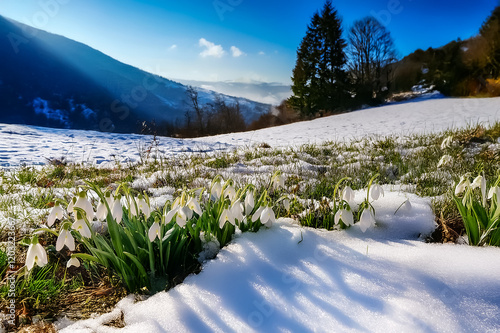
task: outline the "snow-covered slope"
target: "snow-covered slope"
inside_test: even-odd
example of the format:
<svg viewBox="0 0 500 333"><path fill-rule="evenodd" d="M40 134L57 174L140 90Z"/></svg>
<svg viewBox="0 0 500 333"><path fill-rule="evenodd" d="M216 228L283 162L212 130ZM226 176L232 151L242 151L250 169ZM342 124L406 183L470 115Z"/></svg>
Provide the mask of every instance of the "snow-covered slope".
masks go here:
<svg viewBox="0 0 500 333"><path fill-rule="evenodd" d="M159 152L169 156L182 152L210 152L240 147L248 147L265 142L273 147L317 143L325 141L348 140L365 136L388 135L394 134L404 136L416 133L426 133L471 125L500 121L500 98L489 99L435 99L395 104L374 108L277 127L248 132L185 140L163 137L159 138ZM113 164L117 161L124 162L139 162L141 149L150 145L152 138L148 136L106 133L89 131L61 130L27 126L2 124L0 128L0 166L14 166L22 164L46 164L48 158L64 158L70 161L104 165Z"/></svg>

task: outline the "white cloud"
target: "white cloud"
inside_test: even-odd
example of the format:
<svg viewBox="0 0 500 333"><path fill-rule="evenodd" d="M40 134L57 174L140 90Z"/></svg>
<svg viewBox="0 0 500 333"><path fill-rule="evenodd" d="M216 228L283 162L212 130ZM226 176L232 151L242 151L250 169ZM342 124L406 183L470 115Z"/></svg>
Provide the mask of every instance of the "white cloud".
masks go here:
<svg viewBox="0 0 500 333"><path fill-rule="evenodd" d="M178 45L174 44L170 46L169 50L174 50L178 47L176 46Z"/></svg>
<svg viewBox="0 0 500 333"><path fill-rule="evenodd" d="M205 50L199 54L201 55L199 56L206 57L210 56L219 58L223 56L225 53L221 45L216 45L212 42L209 41L202 37L199 41L199 46L203 48L204 46Z"/></svg>
<svg viewBox="0 0 500 333"><path fill-rule="evenodd" d="M245 53L240 50L240 49L235 46L231 46L231 52L233 57L239 57L243 55L245 55Z"/></svg>
<svg viewBox="0 0 500 333"><path fill-rule="evenodd" d="M263 51L261 51L257 54L261 55L265 55L265 52Z"/></svg>

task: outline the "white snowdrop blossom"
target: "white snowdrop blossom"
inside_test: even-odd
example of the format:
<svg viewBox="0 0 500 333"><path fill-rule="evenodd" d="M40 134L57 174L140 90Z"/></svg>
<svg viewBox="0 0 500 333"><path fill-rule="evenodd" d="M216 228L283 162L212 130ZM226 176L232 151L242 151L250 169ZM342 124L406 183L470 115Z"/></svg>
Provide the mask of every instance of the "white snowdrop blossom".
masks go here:
<svg viewBox="0 0 500 333"><path fill-rule="evenodd" d="M34 266L35 264L41 267L45 266L48 262L48 260L47 255L45 250L36 240L36 242L29 245L26 258L26 266L28 270L31 270Z"/></svg>
<svg viewBox="0 0 500 333"><path fill-rule="evenodd" d="M92 221L94 217L94 211L92 205L88 199L86 194L83 190L79 195L78 199L74 205L73 210L74 212L74 208L79 208L83 209L85 213L88 220Z"/></svg>
<svg viewBox="0 0 500 333"><path fill-rule="evenodd" d="M344 224L349 226L354 224L354 221L353 214L351 211L344 209L339 209L336 213L334 217L334 221L336 225L337 224L340 222L341 219Z"/></svg>
<svg viewBox="0 0 500 333"><path fill-rule="evenodd" d="M255 205L255 203L253 191L248 191L244 201L245 205L245 214L250 214L253 209Z"/></svg>
<svg viewBox="0 0 500 333"><path fill-rule="evenodd" d="M239 198L233 204L231 208L231 214L234 219L236 219L241 222L243 219L244 218L243 213L243 206Z"/></svg>
<svg viewBox="0 0 500 333"><path fill-rule="evenodd" d="M260 218L261 214L263 211L265 207L261 206L261 208L260 206L254 214L253 214L252 218L252 222L255 222Z"/></svg>
<svg viewBox="0 0 500 333"><path fill-rule="evenodd" d="M273 179L273 187L275 190L286 187L285 186L285 182L284 177L280 174L276 174L274 178Z"/></svg>
<svg viewBox="0 0 500 333"><path fill-rule="evenodd" d="M453 142L453 136L449 136L447 137L443 140L443 141L441 145L441 149L444 150L447 148L451 147L451 146Z"/></svg>
<svg viewBox="0 0 500 333"><path fill-rule="evenodd" d="M179 208L180 207L175 207L177 208L174 208L165 213L165 219L164 219L166 224L170 223L173 218L177 212Z"/></svg>
<svg viewBox="0 0 500 333"><path fill-rule="evenodd" d="M275 221L275 215L273 209L270 207L265 207L262 211L260 217L260 219L261 223L270 228Z"/></svg>
<svg viewBox="0 0 500 333"><path fill-rule="evenodd" d="M76 197L73 197L70 201L67 207L67 212L70 213L68 214L73 213L74 204L76 203L77 199Z"/></svg>
<svg viewBox="0 0 500 333"><path fill-rule="evenodd" d="M219 221L219 227L222 229L224 226L226 222L228 222L234 225L235 225L235 221L233 216L232 215L230 210L225 208L221 215Z"/></svg>
<svg viewBox="0 0 500 333"><path fill-rule="evenodd" d="M80 233L82 237L89 238L91 237L91 231L84 219L80 218L81 219L77 219L72 225L72 228Z"/></svg>
<svg viewBox="0 0 500 333"><path fill-rule="evenodd" d="M194 212L199 216L203 215L202 214L202 211L199 203L197 199L195 198L190 198L187 203L186 205L190 210Z"/></svg>
<svg viewBox="0 0 500 333"><path fill-rule="evenodd" d="M190 218L190 213L192 216L192 211L187 207L186 206L179 208L177 211L176 222L181 228L185 226L187 222Z"/></svg>
<svg viewBox="0 0 500 333"><path fill-rule="evenodd" d="M290 212L290 200L288 198L284 198L286 199L283 199L283 204L284 208L288 211L286 212Z"/></svg>
<svg viewBox="0 0 500 333"><path fill-rule="evenodd" d="M74 251L75 249L75 243L74 238L71 233L70 230L64 229L63 228L60 232L56 242L56 249L57 251L61 251L65 245L67 246L70 251Z"/></svg>
<svg viewBox="0 0 500 333"><path fill-rule="evenodd" d="M108 211L106 206L104 202L101 199L96 210L96 217L97 219L102 221L106 219ZM112 207L111 205L110 207Z"/></svg>
<svg viewBox="0 0 500 333"><path fill-rule="evenodd" d="M500 207L500 187L494 186L495 187L491 187L488 193L488 199L493 199L495 195L496 197L497 208L498 207Z"/></svg>
<svg viewBox="0 0 500 333"><path fill-rule="evenodd" d="M80 261L75 257L71 257L68 261L66 266L68 267L66 268L72 267L70 266L80 267Z"/></svg>
<svg viewBox="0 0 500 333"><path fill-rule="evenodd" d="M382 187L378 184L373 184L370 189L370 195L373 200L377 200L381 197L379 196L384 196L384 191Z"/></svg>
<svg viewBox="0 0 500 333"><path fill-rule="evenodd" d="M178 208L180 208L181 202L181 197L177 197L174 201L172 205L172 209L171 207L172 210Z"/></svg>
<svg viewBox="0 0 500 333"><path fill-rule="evenodd" d="M64 209L58 204L60 203L56 203L54 207L51 210L47 219L47 224L49 227L53 225L56 219L61 220L62 220L64 213Z"/></svg>
<svg viewBox="0 0 500 333"><path fill-rule="evenodd" d="M233 200L236 195L236 191L234 187L230 185L229 186L228 185L224 191L224 197L227 197L231 200L229 201L233 201Z"/></svg>
<svg viewBox="0 0 500 333"><path fill-rule="evenodd" d="M137 216L141 211L145 216L147 220L148 219L150 215L151 212L150 207L142 195L139 195L135 203L132 201L130 209L133 216ZM136 207L136 205L138 210L137 212Z"/></svg>
<svg viewBox="0 0 500 333"><path fill-rule="evenodd" d="M115 220L117 223L121 223L123 215L123 211L120 199L118 196L117 199L116 197L112 206L112 213L111 211L112 216Z"/></svg>
<svg viewBox="0 0 500 333"><path fill-rule="evenodd" d="M473 181L471 185L469 186L473 189L478 188L480 188L482 196L483 202L483 206L487 205L486 204L486 180L484 176L478 175Z"/></svg>
<svg viewBox="0 0 500 333"><path fill-rule="evenodd" d="M354 192L350 186L347 186L343 189L342 194L342 199L349 203L353 202L355 196Z"/></svg>
<svg viewBox="0 0 500 333"><path fill-rule="evenodd" d="M452 157L448 155L443 155L439 161L437 165L437 168L439 168L443 166L447 165L452 162Z"/></svg>
<svg viewBox="0 0 500 333"><path fill-rule="evenodd" d="M222 190L222 186L221 182L217 182L212 185L211 193L212 199L217 200L221 196Z"/></svg>
<svg viewBox="0 0 500 333"><path fill-rule="evenodd" d="M162 242L168 239L174 231L176 229L172 228L168 230L165 234L162 240Z"/></svg>
<svg viewBox="0 0 500 333"><path fill-rule="evenodd" d="M362 213L360 219L360 220L357 224L359 225L360 229L363 233L369 228L375 226L375 219L371 210L367 209L364 209Z"/></svg>
<svg viewBox="0 0 500 333"><path fill-rule="evenodd" d="M466 190L466 188L470 186L470 181L468 176L462 176L458 184L455 189L455 195L456 195L460 194Z"/></svg>
<svg viewBox="0 0 500 333"><path fill-rule="evenodd" d="M157 237L160 238L160 226L158 222L154 222L152 226L150 228L148 232L148 236L150 241L153 242Z"/></svg>

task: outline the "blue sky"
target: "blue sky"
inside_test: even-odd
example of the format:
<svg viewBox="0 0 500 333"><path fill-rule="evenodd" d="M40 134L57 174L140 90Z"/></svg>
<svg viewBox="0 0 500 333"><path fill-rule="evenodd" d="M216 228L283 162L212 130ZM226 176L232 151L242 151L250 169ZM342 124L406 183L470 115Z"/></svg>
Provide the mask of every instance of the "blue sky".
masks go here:
<svg viewBox="0 0 500 333"><path fill-rule="evenodd" d="M0 14L26 24L80 41L121 61L172 79L215 81L227 80L248 82L255 81L290 83L291 72L295 63L296 51L312 15L323 6L324 0L281 1L265 0L193 0L189 1L75 0L0 0ZM346 31L354 21L368 15L376 16L390 30L400 55L404 56L419 48L438 47L457 38L465 39L477 33L481 24L499 1L495 0L458 1L450 0L353 0L333 2L343 20L343 26Z"/></svg>

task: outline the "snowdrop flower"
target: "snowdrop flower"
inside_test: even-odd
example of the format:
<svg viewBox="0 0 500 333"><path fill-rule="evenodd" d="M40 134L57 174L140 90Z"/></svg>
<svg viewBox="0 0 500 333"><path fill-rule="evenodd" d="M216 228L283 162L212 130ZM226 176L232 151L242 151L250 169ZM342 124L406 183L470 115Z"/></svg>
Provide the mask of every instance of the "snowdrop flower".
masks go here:
<svg viewBox="0 0 500 333"><path fill-rule="evenodd" d="M47 223L49 227L53 225L56 219L61 220L62 220L64 212L63 208L56 202L54 207L52 209L48 216Z"/></svg>
<svg viewBox="0 0 500 333"><path fill-rule="evenodd" d="M77 199L76 197L73 197L70 201L67 207L67 212L69 213L73 213L74 204L76 203Z"/></svg>
<svg viewBox="0 0 500 333"><path fill-rule="evenodd" d="M334 220L335 224L338 224L341 219L344 224L349 226L354 224L354 220L352 212L345 209L339 209L336 213L334 217Z"/></svg>
<svg viewBox="0 0 500 333"><path fill-rule="evenodd" d="M174 201L172 205L172 210L180 207L181 201L181 197L177 197Z"/></svg>
<svg viewBox="0 0 500 333"><path fill-rule="evenodd" d="M56 242L56 249L57 251L61 251L64 246L66 245L70 251L74 251L75 249L75 243L74 238L69 230L63 228L60 232Z"/></svg>
<svg viewBox="0 0 500 333"><path fill-rule="evenodd" d="M175 229L173 228L172 228L168 230L165 234L162 240L162 242L168 239L172 233L173 233Z"/></svg>
<svg viewBox="0 0 500 333"><path fill-rule="evenodd" d="M103 200L101 199L97 207L96 213L96 217L97 219L102 221L106 219L108 210ZM112 205L109 206L112 207Z"/></svg>
<svg viewBox="0 0 500 333"><path fill-rule="evenodd" d="M350 186L347 186L343 189L342 194L342 199L347 202L349 203L353 201L355 196L354 192Z"/></svg>
<svg viewBox="0 0 500 333"><path fill-rule="evenodd" d="M488 199L492 199L496 194L497 206L498 207L500 207L500 187L494 186L495 187L491 187L488 193Z"/></svg>
<svg viewBox="0 0 500 333"><path fill-rule="evenodd" d="M275 221L275 216L274 212L271 207L265 207L262 211L260 218L261 223L270 228Z"/></svg>
<svg viewBox="0 0 500 333"><path fill-rule="evenodd" d="M412 206L409 199L404 202L406 203L404 203L402 208L406 211L408 212L409 211L412 209Z"/></svg>
<svg viewBox="0 0 500 333"><path fill-rule="evenodd" d="M462 176L458 184L455 189L455 195L457 195L465 191L467 187L471 186L470 185L470 181L468 176Z"/></svg>
<svg viewBox="0 0 500 333"><path fill-rule="evenodd" d="M111 209L112 209L111 213L113 218L114 218L117 223L120 223L122 220L123 215L123 211L121 203L121 197L119 194L115 199L114 201Z"/></svg>
<svg viewBox="0 0 500 333"><path fill-rule="evenodd" d="M199 203L197 199L195 198L190 198L187 203L186 205L190 210L194 212L199 216L203 215L202 214L202 211Z"/></svg>
<svg viewBox="0 0 500 333"><path fill-rule="evenodd" d="M77 231L81 234L82 237L89 238L91 237L91 231L84 219L83 218L82 219L80 214L78 214L78 219L73 223L71 228Z"/></svg>
<svg viewBox="0 0 500 333"><path fill-rule="evenodd" d="M444 139L441 145L441 149L444 150L447 148L451 147L451 146L453 142L453 136L448 136L448 137Z"/></svg>
<svg viewBox="0 0 500 333"><path fill-rule="evenodd" d="M486 180L484 176L478 175L473 181L471 185L470 184L471 189L480 188L483 201L483 206L486 206Z"/></svg>
<svg viewBox="0 0 500 333"><path fill-rule="evenodd" d="M166 224L170 223L174 216L177 212L179 208L177 207L176 207L165 213L165 222Z"/></svg>
<svg viewBox="0 0 500 333"><path fill-rule="evenodd" d="M187 222L190 218L189 215L191 214L192 216L192 211L187 207L186 206L179 208L177 211L176 222L181 228L185 226Z"/></svg>
<svg viewBox="0 0 500 333"><path fill-rule="evenodd" d="M362 213L360 219L361 220L357 223L363 233L369 228L373 226L375 226L375 219L371 210L367 209L364 209Z"/></svg>
<svg viewBox="0 0 500 333"><path fill-rule="evenodd" d="M265 207L261 206L261 208L260 206L254 214L253 214L252 218L252 222L255 222L260 218L261 214L263 211Z"/></svg>
<svg viewBox="0 0 500 333"><path fill-rule="evenodd" d="M48 263L48 260L46 252L44 248L39 244L37 239L35 239L33 244L33 242L29 245L26 258L26 265L28 269L28 271L32 269L36 263L39 267L42 267Z"/></svg>
<svg viewBox="0 0 500 333"><path fill-rule="evenodd" d="M284 178L281 174L277 173L273 179L273 188L276 190L280 188L284 188L285 184L285 182Z"/></svg>
<svg viewBox="0 0 500 333"><path fill-rule="evenodd" d="M230 210L225 208L221 215L219 221L219 227L222 229L224 226L226 222L226 221L231 223L231 224L235 225L235 221L233 216L232 215Z"/></svg>
<svg viewBox="0 0 500 333"><path fill-rule="evenodd" d="M437 165L437 168L441 168L439 167L447 165L452 162L452 157L448 155L443 155L439 161Z"/></svg>
<svg viewBox="0 0 500 333"><path fill-rule="evenodd" d="M382 187L378 184L373 184L371 187L370 192L370 196L371 196L373 200L378 200L380 196L384 196L384 191Z"/></svg>
<svg viewBox="0 0 500 333"><path fill-rule="evenodd" d="M288 198L284 198L286 199L283 199L283 204L284 208L288 211L286 212L290 212L290 200Z"/></svg>
<svg viewBox="0 0 500 333"><path fill-rule="evenodd" d="M137 199L137 200L132 199L130 203L130 207L129 208L132 216L136 216L141 212L145 215L146 219L149 218L150 214L150 208L149 206L142 195L139 195Z"/></svg>
<svg viewBox="0 0 500 333"><path fill-rule="evenodd" d="M222 186L221 182L217 182L212 185L211 193L212 199L217 200L221 196L222 190Z"/></svg>
<svg viewBox="0 0 500 333"><path fill-rule="evenodd" d="M155 221L149 230L148 233L149 240L152 242L158 237L160 240L160 227L159 223Z"/></svg>
<svg viewBox="0 0 500 333"><path fill-rule="evenodd" d="M231 214L234 219L236 219L241 222L243 219L243 206L239 198L233 204L231 208Z"/></svg>
<svg viewBox="0 0 500 333"><path fill-rule="evenodd" d="M73 207L73 211L75 207L76 208L80 208L84 210L87 218L90 221L92 221L94 217L94 213L92 205L88 199L87 196L86 192L82 191L83 192L80 192L79 196L76 202Z"/></svg>
<svg viewBox="0 0 500 333"><path fill-rule="evenodd" d="M255 205L254 196L253 191L248 191L244 201L245 205L245 212L248 216L253 209Z"/></svg>
<svg viewBox="0 0 500 333"><path fill-rule="evenodd" d="M67 263L67 268L72 267L70 266L80 267L80 261L75 257L71 257Z"/></svg>
<svg viewBox="0 0 500 333"><path fill-rule="evenodd" d="M228 197L231 202L236 195L236 191L235 188L231 185L229 185L224 191L224 197Z"/></svg>

